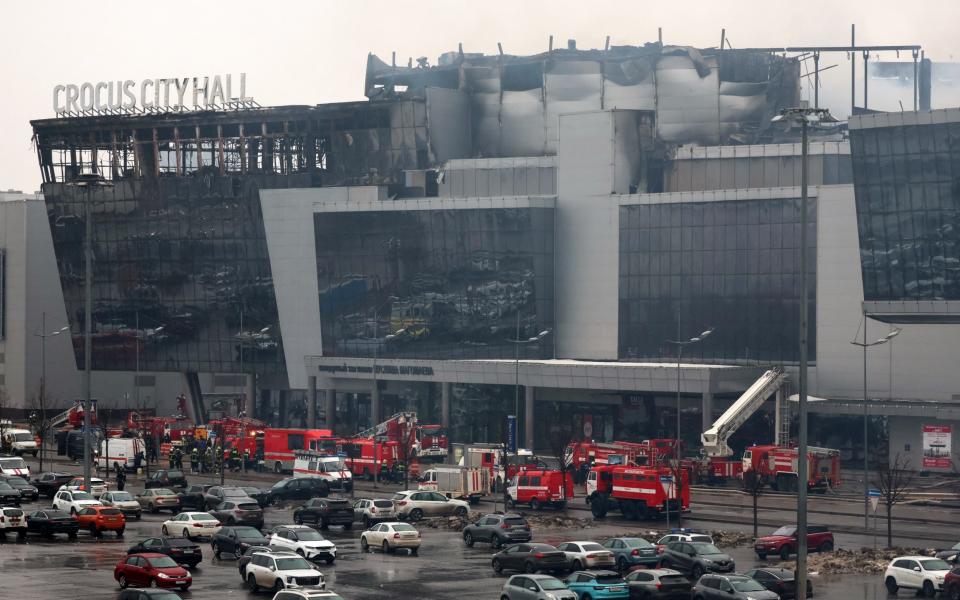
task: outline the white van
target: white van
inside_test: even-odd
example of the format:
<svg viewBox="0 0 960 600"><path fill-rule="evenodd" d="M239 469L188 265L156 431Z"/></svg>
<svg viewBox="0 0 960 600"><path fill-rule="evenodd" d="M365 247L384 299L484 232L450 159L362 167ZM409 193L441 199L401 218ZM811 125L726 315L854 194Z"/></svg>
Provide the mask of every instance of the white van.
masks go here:
<svg viewBox="0 0 960 600"><path fill-rule="evenodd" d="M345 462L343 457L323 454L311 451L302 451L295 454L293 474L294 478L311 477L320 478L327 482L331 489L341 489L348 492L352 487L352 474Z"/></svg>
<svg viewBox="0 0 960 600"><path fill-rule="evenodd" d="M143 441L139 438L109 438L109 445L106 440L101 440L99 452L96 458L96 464L98 469L103 469L112 470L114 467L114 463L118 463L124 468L129 470L134 468L135 457L138 452L145 451Z"/></svg>
<svg viewBox="0 0 960 600"><path fill-rule="evenodd" d="M22 457L10 456L4 456L0 455L0 475L14 475L28 478L30 474L29 468Z"/></svg>
<svg viewBox="0 0 960 600"><path fill-rule="evenodd" d="M10 448L12 453L21 456L25 454L30 454L35 457L37 456L39 451L34 434L26 429L6 429L3 434L4 439Z"/></svg>

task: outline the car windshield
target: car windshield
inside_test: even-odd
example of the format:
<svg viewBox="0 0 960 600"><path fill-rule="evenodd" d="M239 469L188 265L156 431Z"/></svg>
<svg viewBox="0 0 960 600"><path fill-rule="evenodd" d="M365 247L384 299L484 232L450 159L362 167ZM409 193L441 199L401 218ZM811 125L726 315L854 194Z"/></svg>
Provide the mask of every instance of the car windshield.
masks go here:
<svg viewBox="0 0 960 600"><path fill-rule="evenodd" d="M642 538L625 538L623 541L628 547L633 548L652 548L653 544Z"/></svg>
<svg viewBox="0 0 960 600"><path fill-rule="evenodd" d="M580 545L584 551L604 551L605 549L600 545L596 543L584 543Z"/></svg>
<svg viewBox="0 0 960 600"><path fill-rule="evenodd" d="M698 554L705 555L711 555L722 554L722 552L714 545L710 543L702 542L695 542L691 544L697 552Z"/></svg>
<svg viewBox="0 0 960 600"><path fill-rule="evenodd" d="M277 489L285 487L290 480L283 480L276 482L272 487L272 489Z"/></svg>
<svg viewBox="0 0 960 600"><path fill-rule="evenodd" d="M176 495L173 491L166 488L158 488L153 490L154 494L158 496L162 495L166 495L171 496Z"/></svg>
<svg viewBox="0 0 960 600"><path fill-rule="evenodd" d="M930 560L925 560L919 561L924 570L931 571L945 571L950 570L950 567L945 561L937 559Z"/></svg>
<svg viewBox="0 0 960 600"><path fill-rule="evenodd" d="M25 462L22 458L16 457L10 458L4 458L0 459L0 468L7 469L26 469L27 467Z"/></svg>
<svg viewBox="0 0 960 600"><path fill-rule="evenodd" d="M309 529L302 530L297 530L296 533L299 540L304 541L324 541L325 539L321 534L316 531Z"/></svg>
<svg viewBox="0 0 960 600"><path fill-rule="evenodd" d="M93 500L94 498L92 495L86 492L73 492L73 500Z"/></svg>
<svg viewBox="0 0 960 600"><path fill-rule="evenodd" d="M35 441L33 435L27 432L22 432L14 434L14 440L18 442L22 442Z"/></svg>
<svg viewBox="0 0 960 600"><path fill-rule="evenodd" d="M100 514L110 516L114 516L122 514L118 509L112 508L105 508L100 510Z"/></svg>
<svg viewBox="0 0 960 600"><path fill-rule="evenodd" d="M617 575L609 574L611 575L596 575L596 582L602 584L612 584L623 583L623 578Z"/></svg>
<svg viewBox="0 0 960 600"><path fill-rule="evenodd" d="M293 558L277 558L277 569L283 571L296 570L311 570L312 568L311 564L303 558L299 557Z"/></svg>
<svg viewBox="0 0 960 600"><path fill-rule="evenodd" d="M170 479L180 479L184 478L184 475L182 471L174 470L172 470L167 472L167 477Z"/></svg>
<svg viewBox="0 0 960 600"><path fill-rule="evenodd" d="M128 492L115 492L109 497L114 501L133 501L133 496Z"/></svg>
<svg viewBox="0 0 960 600"><path fill-rule="evenodd" d="M19 477L11 477L5 480L7 483L15 487L17 487L29 485L27 481Z"/></svg>
<svg viewBox="0 0 960 600"><path fill-rule="evenodd" d="M690 542L699 542L712 543L713 541L711 537L707 535L694 535L690 537Z"/></svg>
<svg viewBox="0 0 960 600"><path fill-rule="evenodd" d="M261 533L255 529L251 528L236 528L235 531L238 537L242 538L251 539L258 539L263 537Z"/></svg>
<svg viewBox="0 0 960 600"><path fill-rule="evenodd" d="M223 488L223 497L247 497L247 493L243 489L239 488Z"/></svg>
<svg viewBox="0 0 960 600"><path fill-rule="evenodd" d="M196 545L188 539L180 538L168 538L167 542L170 547L192 547Z"/></svg>
<svg viewBox="0 0 960 600"><path fill-rule="evenodd" d="M248 556L254 553L259 552L269 552L271 548L263 546L253 546L244 551L244 556Z"/></svg>
<svg viewBox="0 0 960 600"><path fill-rule="evenodd" d="M243 503L238 505L238 509L248 511L252 511L259 510L259 505L255 503Z"/></svg>
<svg viewBox="0 0 960 600"><path fill-rule="evenodd" d="M557 579L553 578L545 578L543 579L537 579L536 581L544 591L558 590L562 590L567 589L567 586L562 582Z"/></svg>
<svg viewBox="0 0 960 600"><path fill-rule="evenodd" d="M192 520L199 521L217 521L217 519L208 513L198 513L193 515L192 516Z"/></svg>
<svg viewBox="0 0 960 600"><path fill-rule="evenodd" d="M261 492L262 491L257 488L253 487L243 487L242 490L250 496L257 494L260 494Z"/></svg>
<svg viewBox="0 0 960 600"><path fill-rule="evenodd" d="M508 518L504 519L504 523L513 526L525 526L526 524L525 520L519 517L517 518Z"/></svg>
<svg viewBox="0 0 960 600"><path fill-rule="evenodd" d="M47 517L52 519L71 518L70 515L62 511L50 510L46 511Z"/></svg>
<svg viewBox="0 0 960 600"><path fill-rule="evenodd" d="M323 459L320 464L325 472L334 472L344 470L348 470L345 463L342 459L334 458L329 459Z"/></svg>
<svg viewBox="0 0 960 600"><path fill-rule="evenodd" d="M2 514L11 517L19 517L23 516L23 510L13 508L3 509Z"/></svg>
<svg viewBox="0 0 960 600"><path fill-rule="evenodd" d="M397 493L393 496L393 500L405 500L408 498L408 494L401 493Z"/></svg>
<svg viewBox="0 0 960 600"><path fill-rule="evenodd" d="M9 484L4 481L0 481L0 490L6 491L10 490L12 494L14 492L14 488Z"/></svg>
<svg viewBox="0 0 960 600"><path fill-rule="evenodd" d="M796 531L796 527L792 526L782 526L773 532L771 535L778 536L793 536Z"/></svg>
<svg viewBox="0 0 960 600"><path fill-rule="evenodd" d="M752 579L737 579L729 581L734 589L739 592L743 592L764 591L766 588L756 581Z"/></svg>
<svg viewBox="0 0 960 600"><path fill-rule="evenodd" d="M416 531L416 529L410 525L406 524L393 524L393 530L398 532L411 531Z"/></svg>
<svg viewBox="0 0 960 600"><path fill-rule="evenodd" d="M374 506L380 508L393 508L393 501L389 500L374 500Z"/></svg>
<svg viewBox="0 0 960 600"><path fill-rule="evenodd" d="M151 557L148 559L151 565L156 568L174 568L178 566L171 558L166 556L160 557Z"/></svg>

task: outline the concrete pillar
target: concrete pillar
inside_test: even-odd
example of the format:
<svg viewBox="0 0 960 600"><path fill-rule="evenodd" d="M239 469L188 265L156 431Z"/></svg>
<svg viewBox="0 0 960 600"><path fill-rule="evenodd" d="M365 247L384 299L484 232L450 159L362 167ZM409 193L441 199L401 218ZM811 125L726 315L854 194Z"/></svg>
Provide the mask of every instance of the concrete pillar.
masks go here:
<svg viewBox="0 0 960 600"><path fill-rule="evenodd" d="M371 421L370 426L374 426L380 423L382 419L382 413L381 406L382 408L381 396L378 382L375 381L371 393Z"/></svg>
<svg viewBox="0 0 960 600"><path fill-rule="evenodd" d="M525 416L525 424L523 447L532 450L534 447L534 420L535 416L534 405L534 400L535 396L534 387L530 386L525 386L525 400L524 404Z"/></svg>
<svg viewBox="0 0 960 600"><path fill-rule="evenodd" d="M287 406L287 401L288 397L287 390L278 390L278 417L281 428L290 427L290 421Z"/></svg>
<svg viewBox="0 0 960 600"><path fill-rule="evenodd" d="M445 429L449 429L450 425L450 401L451 383L447 382L441 382L441 424Z"/></svg>
<svg viewBox="0 0 960 600"><path fill-rule="evenodd" d="M316 412L317 404L317 383L316 376L308 376L308 390L306 399L307 417L307 428L316 428L317 424Z"/></svg>
<svg viewBox="0 0 960 600"><path fill-rule="evenodd" d="M255 388L255 376L246 374L243 375L244 385L243 410L249 414L256 414L252 410L256 401Z"/></svg>
<svg viewBox="0 0 960 600"><path fill-rule="evenodd" d="M324 402L325 428L333 430L335 426L336 416L336 389L331 388L324 391Z"/></svg>
<svg viewBox="0 0 960 600"><path fill-rule="evenodd" d="M707 389L702 394L702 432L707 430L713 425L713 395L711 390Z"/></svg>

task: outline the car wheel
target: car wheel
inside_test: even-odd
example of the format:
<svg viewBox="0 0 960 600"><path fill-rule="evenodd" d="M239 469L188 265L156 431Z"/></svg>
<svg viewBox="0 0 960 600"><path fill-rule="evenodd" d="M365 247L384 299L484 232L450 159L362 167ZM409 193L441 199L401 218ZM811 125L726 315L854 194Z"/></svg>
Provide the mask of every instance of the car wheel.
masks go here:
<svg viewBox="0 0 960 600"><path fill-rule="evenodd" d="M117 536L118 538L122 538L124 534L125 528L121 528L117 530L116 529Z"/></svg>
<svg viewBox="0 0 960 600"><path fill-rule="evenodd" d="M626 561L623 557L620 557L617 563L617 567L619 572L622 573L626 572L628 568L628 565Z"/></svg>
<svg viewBox="0 0 960 600"><path fill-rule="evenodd" d="M704 568L699 565L694 565L691 571L692 578L696 581L700 579L704 573Z"/></svg>
<svg viewBox="0 0 960 600"><path fill-rule="evenodd" d="M259 587L253 574L247 575L247 587L251 592L255 593L259 591Z"/></svg>
<svg viewBox="0 0 960 600"><path fill-rule="evenodd" d="M283 469L282 464L281 462L275 462L274 468L274 472L277 474L282 474Z"/></svg>
<svg viewBox="0 0 960 600"><path fill-rule="evenodd" d="M500 537L495 535L492 540L492 546L494 549L498 549L502 548L503 544L503 542L500 538Z"/></svg>
<svg viewBox="0 0 960 600"><path fill-rule="evenodd" d="M583 594L585 595L581 596L581 600L592 600L592 596L591 598L590 594Z"/></svg>
<svg viewBox="0 0 960 600"><path fill-rule="evenodd" d="M303 550L301 549L297 549L296 552L298 555L305 558L305 555Z"/></svg>
<svg viewBox="0 0 960 600"><path fill-rule="evenodd" d="M578 559L572 563L572 568L574 571L578 571L583 570L583 566L582 562Z"/></svg>
<svg viewBox="0 0 960 600"><path fill-rule="evenodd" d="M826 541L820 546L819 551L821 553L828 552L832 551L834 547L832 542L828 541Z"/></svg>
<svg viewBox="0 0 960 600"><path fill-rule="evenodd" d="M76 540L77 538L77 531L72 531L68 533L68 539L72 540Z"/></svg>
<svg viewBox="0 0 960 600"><path fill-rule="evenodd" d="M121 589L125 589L127 588L129 584L125 576L121 574L118 579L118 582Z"/></svg>
<svg viewBox="0 0 960 600"><path fill-rule="evenodd" d="M326 558L325 561L327 565L330 565L334 563L335 559L334 557L328 557L330 558Z"/></svg>
<svg viewBox="0 0 960 600"><path fill-rule="evenodd" d="M420 521L423 517L423 511L418 508L412 509L409 514L410 521Z"/></svg>
<svg viewBox="0 0 960 600"><path fill-rule="evenodd" d="M410 550L410 554L413 556L418 556L419 548L411 548Z"/></svg>
<svg viewBox="0 0 960 600"><path fill-rule="evenodd" d="M960 600L960 586L955 585L949 589L949 596L950 600Z"/></svg>
<svg viewBox="0 0 960 600"><path fill-rule="evenodd" d="M893 595L897 593L899 587L894 577L887 577L885 581L885 586L889 594Z"/></svg>
<svg viewBox="0 0 960 600"><path fill-rule="evenodd" d="M70 510L70 515L72 516L76 516L76 511L75 507L71 507Z"/></svg>
<svg viewBox="0 0 960 600"><path fill-rule="evenodd" d="M462 519L466 519L468 516L468 509L465 507L460 506L462 507L457 508L454 515Z"/></svg>
<svg viewBox="0 0 960 600"><path fill-rule="evenodd" d="M503 569L502 563L497 559L492 560L492 567L495 573L499 574L502 573Z"/></svg>
<svg viewBox="0 0 960 600"><path fill-rule="evenodd" d="M165 525L163 525L161 529L162 536L167 537L169 537L169 531Z"/></svg>
<svg viewBox="0 0 960 600"><path fill-rule="evenodd" d="M280 578L276 578L274 582L273 589L276 592L283 590L285 586L283 582Z"/></svg>
<svg viewBox="0 0 960 600"><path fill-rule="evenodd" d="M156 588L158 587L157 580L153 578L151 578L148 582L148 587L152 588Z"/></svg>
<svg viewBox="0 0 960 600"><path fill-rule="evenodd" d="M531 510L538 511L541 509L540 503L536 498L532 498L534 499L531 499L530 506Z"/></svg>
<svg viewBox="0 0 960 600"><path fill-rule="evenodd" d="M929 598L933 598L936 594L936 590L933 583L928 580L923 582L922 589L922 595Z"/></svg>
<svg viewBox="0 0 960 600"><path fill-rule="evenodd" d="M760 560L764 560L767 558L767 554L765 553L757 553L757 555Z"/></svg>
<svg viewBox="0 0 960 600"><path fill-rule="evenodd" d="M505 501L505 505L508 510L513 510L515 507L515 502L512 497L508 496Z"/></svg>
<svg viewBox="0 0 960 600"><path fill-rule="evenodd" d="M351 524L353 523L347 523L343 525L344 530L351 530L353 525Z"/></svg>
<svg viewBox="0 0 960 600"><path fill-rule="evenodd" d="M187 528L184 527L181 532L181 537L189 540L190 538Z"/></svg>
<svg viewBox="0 0 960 600"><path fill-rule="evenodd" d="M783 546L782 546L779 553L782 560L786 560L789 558L791 551L790 547L786 545L785 545Z"/></svg>
<svg viewBox="0 0 960 600"><path fill-rule="evenodd" d="M155 505L151 504L149 506L149 511L150 509L151 513L156 514L160 511L159 510Z"/></svg>
<svg viewBox="0 0 960 600"><path fill-rule="evenodd" d="M219 546L219 545L214 544L212 547L213 553L215 558L220 559L221 557L221 550Z"/></svg>
<svg viewBox="0 0 960 600"><path fill-rule="evenodd" d="M537 572L537 569L535 564L529 561L525 563L524 567L524 571L529 574L533 574Z"/></svg>
<svg viewBox="0 0 960 600"><path fill-rule="evenodd" d="M474 543L474 540L472 535L470 532L466 532L468 533L465 533L463 538L464 542L467 547L473 547Z"/></svg>
<svg viewBox="0 0 960 600"><path fill-rule="evenodd" d="M369 544L367 541L365 537L361 536L360 542L361 550L364 554L365 553L369 552Z"/></svg>
<svg viewBox="0 0 960 600"><path fill-rule="evenodd" d="M97 538L101 537L101 533L98 529L95 524L90 524L88 528L90 533L91 537L95 537Z"/></svg>
<svg viewBox="0 0 960 600"><path fill-rule="evenodd" d="M382 544L382 550L383 554L387 554L391 552L391 550L389 544L385 539Z"/></svg>
<svg viewBox="0 0 960 600"><path fill-rule="evenodd" d="M324 520L318 520L318 524L320 529L324 530L328 529L328 525L326 521Z"/></svg>
<svg viewBox="0 0 960 600"><path fill-rule="evenodd" d="M295 524L300 525L304 524L303 523L303 519L299 514L295 514L294 516L294 520Z"/></svg>

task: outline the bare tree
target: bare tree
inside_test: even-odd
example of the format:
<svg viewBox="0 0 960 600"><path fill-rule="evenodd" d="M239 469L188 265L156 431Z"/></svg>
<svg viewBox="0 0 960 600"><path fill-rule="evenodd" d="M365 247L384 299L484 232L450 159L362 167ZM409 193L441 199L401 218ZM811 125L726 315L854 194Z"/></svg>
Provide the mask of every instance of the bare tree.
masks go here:
<svg viewBox="0 0 960 600"><path fill-rule="evenodd" d="M111 466L109 459L110 429L109 425L111 413L113 410L113 403L101 399L97 404L97 421L95 425L96 430L100 432L103 441L104 461L104 471L109 474ZM95 458L95 465L98 470L100 461ZM99 451L100 447L96 447L95 453Z"/></svg>
<svg viewBox="0 0 960 600"><path fill-rule="evenodd" d="M45 398L45 394L42 390L40 394L31 398L28 405L31 410L29 417L29 422L31 427L35 434L39 439L39 471L43 472L44 468L45 450L46 445L53 427L53 423L47 408L50 398Z"/></svg>
<svg viewBox="0 0 960 600"><path fill-rule="evenodd" d="M873 483L880 492L880 501L886 506L887 534L887 548L892 548L892 510L893 506L906 500L909 494L909 490L915 475L911 467L910 460L898 453L891 460L877 467L876 478Z"/></svg>
<svg viewBox="0 0 960 600"><path fill-rule="evenodd" d="M753 534L754 538L758 538L758 507L759 499L762 494L764 487L764 483L763 478L753 469L743 472L743 486L745 493L751 496L752 500L753 520Z"/></svg>
<svg viewBox="0 0 960 600"><path fill-rule="evenodd" d="M677 528L681 527L683 504L683 476L685 469L682 462L679 457L678 451L678 457L673 459L664 461L663 466L668 467L675 486L677 500L676 523ZM667 498L667 509L669 512L669 498Z"/></svg>
<svg viewBox="0 0 960 600"><path fill-rule="evenodd" d="M578 434L577 428L570 420L563 423L556 423L552 425L549 430L548 440L552 458L558 462L564 493L566 490L567 477L572 477L572 473L569 473L570 467L566 461L567 450L570 444L576 441Z"/></svg>

